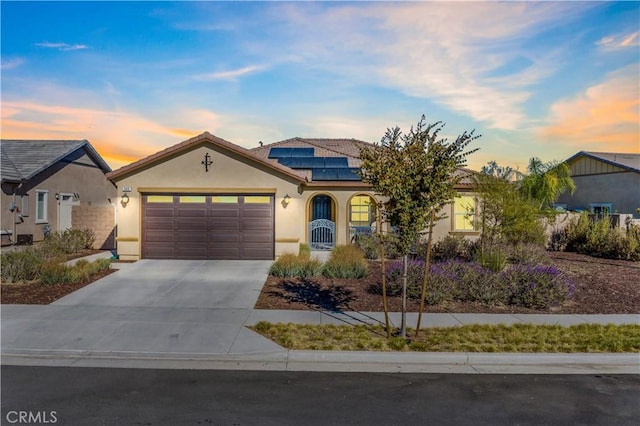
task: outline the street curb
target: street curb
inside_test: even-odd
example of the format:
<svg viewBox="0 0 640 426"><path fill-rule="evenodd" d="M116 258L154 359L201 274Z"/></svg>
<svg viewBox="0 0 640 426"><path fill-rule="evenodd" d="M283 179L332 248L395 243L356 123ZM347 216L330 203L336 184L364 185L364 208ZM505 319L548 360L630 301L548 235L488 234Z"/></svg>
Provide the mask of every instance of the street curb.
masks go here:
<svg viewBox="0 0 640 426"><path fill-rule="evenodd" d="M287 350L265 353L239 354L211 354L157 353L33 350L2 350L2 365L131 368L230 370L345 372L398 373L506 374L640 374L640 353L574 353L570 354L502 353L439 353L308 351Z"/></svg>

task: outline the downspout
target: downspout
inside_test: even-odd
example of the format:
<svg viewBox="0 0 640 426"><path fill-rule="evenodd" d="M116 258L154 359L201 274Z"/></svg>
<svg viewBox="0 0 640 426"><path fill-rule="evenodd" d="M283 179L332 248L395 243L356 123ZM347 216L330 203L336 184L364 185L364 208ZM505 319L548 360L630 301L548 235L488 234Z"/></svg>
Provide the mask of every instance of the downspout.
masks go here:
<svg viewBox="0 0 640 426"><path fill-rule="evenodd" d="M13 188L13 203L15 207L12 212L13 224L12 245L16 245L17 243L17 214L20 214L20 209L18 208L16 194L17 190L21 188L23 184L22 185L22 182Z"/></svg>
<svg viewBox="0 0 640 426"><path fill-rule="evenodd" d="M15 245L17 241L17 233L16 235L17 230L16 217L17 212L16 195L16 190L20 187L18 186L19 187L14 187L13 192L13 205L15 206L12 212L13 227L12 234L12 245Z"/></svg>

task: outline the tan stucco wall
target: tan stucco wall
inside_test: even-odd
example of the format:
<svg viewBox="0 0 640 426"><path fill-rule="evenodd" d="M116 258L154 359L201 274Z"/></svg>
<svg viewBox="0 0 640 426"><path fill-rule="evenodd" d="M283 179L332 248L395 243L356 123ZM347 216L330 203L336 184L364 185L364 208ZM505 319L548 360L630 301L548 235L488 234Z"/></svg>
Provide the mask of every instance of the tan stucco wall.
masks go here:
<svg viewBox="0 0 640 426"><path fill-rule="evenodd" d="M23 216L23 222L16 223L14 229L14 215L9 210L9 205L14 199L8 185L4 185L1 197L2 206L1 223L1 228L14 231L12 238L15 242L17 234L32 234L35 242L44 239L43 227L48 224L53 232L58 231L58 203L55 197L55 193L78 193L80 198L74 203L79 206L96 206L109 207L113 210L108 200L116 201L116 190L113 184L107 180L104 174L87 155L83 155L78 158L74 158L72 163L60 163L34 177L30 182L16 189L15 203L22 208L22 197L25 196L25 202L28 202L28 216ZM49 190L47 223L35 223L36 213L36 190ZM113 218L109 224L113 226Z"/></svg>
<svg viewBox="0 0 640 426"><path fill-rule="evenodd" d="M267 193L275 195L275 221L276 255L288 250L298 249L300 235L303 230L304 204L300 200L304 197L298 193L298 184L290 178L274 175L274 171L267 171L266 167L255 163L247 164L247 160L211 144L207 143L190 151L185 152L117 181L118 189L118 228L117 241L118 253L122 259L139 259L141 251L141 194L155 192L176 193L181 192L204 193ZM133 190L128 194L129 202L125 207L121 202L124 187L129 187ZM201 163L208 152L213 163L207 172ZM293 199L285 209L281 202L287 194Z"/></svg>
<svg viewBox="0 0 640 426"><path fill-rule="evenodd" d="M151 164L146 168L117 180L118 192L117 217L118 221L117 248L119 256L123 259L139 259L141 254L141 193L200 193L204 194L223 193L267 193L275 195L275 257L287 252L298 253L300 243L308 243L308 221L311 198L322 193L331 196L335 204L336 218L336 244L349 244L349 202L354 195L365 194L373 196L373 192L353 187L340 188L332 187L312 187L304 185L267 167L225 150L211 143L206 143L190 151L180 153L159 163ZM440 239L451 232L451 206L445 209L449 217L439 222L435 229L436 238ZM120 203L124 187L130 187L129 202L124 206ZM211 156L212 164L207 173L201 163L207 153ZM292 198L290 202L285 208L282 201L287 194Z"/></svg>

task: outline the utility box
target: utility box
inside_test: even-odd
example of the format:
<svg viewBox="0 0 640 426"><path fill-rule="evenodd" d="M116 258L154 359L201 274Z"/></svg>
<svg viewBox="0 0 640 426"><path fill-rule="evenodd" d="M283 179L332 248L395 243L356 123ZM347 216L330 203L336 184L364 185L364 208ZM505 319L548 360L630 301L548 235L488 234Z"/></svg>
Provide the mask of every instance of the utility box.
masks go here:
<svg viewBox="0 0 640 426"><path fill-rule="evenodd" d="M17 245L32 245L33 243L33 234L18 234L17 237Z"/></svg>

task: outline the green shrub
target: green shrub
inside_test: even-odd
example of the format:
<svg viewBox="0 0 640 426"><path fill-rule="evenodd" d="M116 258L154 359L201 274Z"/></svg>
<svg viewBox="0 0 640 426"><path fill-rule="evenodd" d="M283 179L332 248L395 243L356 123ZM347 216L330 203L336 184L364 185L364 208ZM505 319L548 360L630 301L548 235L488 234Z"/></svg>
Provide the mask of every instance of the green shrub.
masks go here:
<svg viewBox="0 0 640 426"><path fill-rule="evenodd" d="M424 275L424 262L420 260L409 260L407 264L407 297L414 299L419 299ZM402 292L402 280L404 267L403 265L403 261L395 261L387 263L385 271L387 286L387 294L391 296L399 296Z"/></svg>
<svg viewBox="0 0 640 426"><path fill-rule="evenodd" d="M542 264L546 264L550 262L549 256L543 245L532 243L518 243L506 249L509 262L515 264L523 264L527 265Z"/></svg>
<svg viewBox="0 0 640 426"><path fill-rule="evenodd" d="M425 296L425 303L429 305L436 305L444 302L453 300L455 292L456 284L454 277L441 273L440 268L444 263L431 264L431 273L428 279L427 290ZM424 274L424 262L421 260L410 260L407 265L407 297L411 299L420 299ZM389 263L386 268L387 288L387 293L391 296L401 296L402 290L403 261L395 261ZM372 288L376 293L381 294L381 286L379 283Z"/></svg>
<svg viewBox="0 0 640 426"><path fill-rule="evenodd" d="M460 259L469 260L471 257L472 242L459 235L447 235L447 236L433 245L433 256L434 260L439 260L443 261L453 259ZM425 258L426 254L426 243L419 245L418 253L421 258Z"/></svg>
<svg viewBox="0 0 640 426"><path fill-rule="evenodd" d="M363 252L366 259L380 259L380 237L376 234L359 234L355 240L356 244ZM385 258L390 259L397 259L401 257L401 255L397 246L397 238L392 233L384 237Z"/></svg>
<svg viewBox="0 0 640 426"><path fill-rule="evenodd" d="M476 254L476 259L478 263L484 267L489 269L495 272L499 272L505 268L507 264L508 257L504 250L501 246L497 246L479 251Z"/></svg>
<svg viewBox="0 0 640 426"><path fill-rule="evenodd" d="M304 278L309 277L313 277L322 275L322 263L316 259L312 259L303 255L296 255L292 253L285 253L277 259L271 267L269 273L274 276L281 277L299 277Z"/></svg>
<svg viewBox="0 0 640 426"><path fill-rule="evenodd" d="M639 261L640 259L640 228L632 226L626 231L619 228L612 228L609 217L591 219L588 214L584 213L568 223L564 231L559 232L555 239L565 244L557 244L567 251L573 251L599 257Z"/></svg>
<svg viewBox="0 0 640 426"><path fill-rule="evenodd" d="M329 259L325 264L323 273L326 277L333 278L362 278L368 275L368 265L363 252L357 247L353 245L338 246L333 250Z"/></svg>
<svg viewBox="0 0 640 426"><path fill-rule="evenodd" d="M366 259L378 259L380 256L380 245L378 236L374 234L359 234L356 239L356 244L363 252Z"/></svg>
<svg viewBox="0 0 640 426"><path fill-rule="evenodd" d="M509 304L531 308L546 309L554 306L558 306L573 296L575 290L573 285L562 272L552 266L536 265L515 265L500 273L500 280L507 286L509 293Z"/></svg>
<svg viewBox="0 0 640 426"><path fill-rule="evenodd" d="M74 268L61 263L46 263L42 269L40 280L43 284L48 285L62 284L66 283L79 282L81 278L78 272L74 272Z"/></svg>
<svg viewBox="0 0 640 426"><path fill-rule="evenodd" d="M46 259L43 251L36 248L28 248L21 251L10 251L2 253L0 257L1 276L2 282L8 283L37 280L41 272L42 266Z"/></svg>
<svg viewBox="0 0 640 426"><path fill-rule="evenodd" d="M95 233L89 229L70 229L62 232L56 232L51 234L43 241L42 246L43 250L54 253L73 254L83 251L92 247L95 241Z"/></svg>

